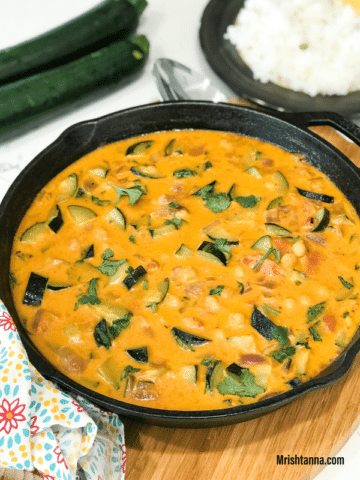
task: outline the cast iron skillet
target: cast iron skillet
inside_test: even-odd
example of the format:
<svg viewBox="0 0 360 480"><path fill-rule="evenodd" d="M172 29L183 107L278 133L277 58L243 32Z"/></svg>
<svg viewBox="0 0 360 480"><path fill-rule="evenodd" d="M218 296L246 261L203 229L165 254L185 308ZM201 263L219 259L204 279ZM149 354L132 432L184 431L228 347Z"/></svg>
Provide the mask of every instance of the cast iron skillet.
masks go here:
<svg viewBox="0 0 360 480"><path fill-rule="evenodd" d="M240 422L260 416L283 406L310 391L333 383L345 374L360 348L360 329L344 352L337 359L320 377L313 379L285 393L248 405L210 411L168 411L130 405L98 394L79 385L66 377L49 364L36 349L21 325L13 304L9 282L9 262L13 238L21 220L37 193L61 170L86 154L104 145L123 139L152 132L177 129L205 129L234 132L263 140L277 145L291 152L303 153L309 162L327 175L349 199L360 217L360 170L335 148L307 128L312 125L331 125L360 145L360 129L337 113L267 113L228 104L215 104L208 102L167 102L142 106L118 112L98 119L82 122L67 129L60 137L37 156L20 174L9 189L0 206L0 234L1 242L0 265L0 297L14 319L31 362L45 377L54 381L65 390L75 395L80 395L104 409L141 421L169 427L210 427Z"/></svg>

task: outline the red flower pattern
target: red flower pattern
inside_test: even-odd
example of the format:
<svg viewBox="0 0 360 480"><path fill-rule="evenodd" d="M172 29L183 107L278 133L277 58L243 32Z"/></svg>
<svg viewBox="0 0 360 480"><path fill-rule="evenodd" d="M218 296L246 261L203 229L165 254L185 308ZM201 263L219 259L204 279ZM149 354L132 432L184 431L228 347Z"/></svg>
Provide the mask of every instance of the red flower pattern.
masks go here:
<svg viewBox="0 0 360 480"><path fill-rule="evenodd" d="M8 313L4 311L0 317L0 327L4 327L2 328L6 331L11 330L15 332L16 331L16 327L11 317Z"/></svg>
<svg viewBox="0 0 360 480"><path fill-rule="evenodd" d="M31 417L30 433L33 435L39 431L39 426L36 425L37 420L37 416L33 416L35 417Z"/></svg>
<svg viewBox="0 0 360 480"><path fill-rule="evenodd" d="M126 448L124 443L122 446L122 471L125 475L126 465Z"/></svg>
<svg viewBox="0 0 360 480"><path fill-rule="evenodd" d="M19 397L10 404L7 399L3 399L2 403L0 406L0 425L3 424L0 429L0 432L5 431L6 435L10 433L12 429L18 429L18 422L26 421L26 417L22 413L27 405L23 404L19 405Z"/></svg>
<svg viewBox="0 0 360 480"><path fill-rule="evenodd" d="M84 410L81 405L80 405L76 402L73 399L72 404L77 408L77 412L79 412L79 413L84 411Z"/></svg>
<svg viewBox="0 0 360 480"><path fill-rule="evenodd" d="M59 447L60 446L56 446L53 451L57 457L57 463L59 464L63 463L66 469L68 469L68 467L62 452L61 451Z"/></svg>

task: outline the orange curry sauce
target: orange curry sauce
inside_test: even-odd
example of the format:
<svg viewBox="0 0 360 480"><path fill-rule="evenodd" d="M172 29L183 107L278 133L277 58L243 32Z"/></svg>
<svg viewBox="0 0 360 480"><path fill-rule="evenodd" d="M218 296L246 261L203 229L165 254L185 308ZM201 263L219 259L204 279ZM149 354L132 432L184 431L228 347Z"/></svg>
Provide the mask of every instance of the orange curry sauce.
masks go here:
<svg viewBox="0 0 360 480"><path fill-rule="evenodd" d="M356 212L344 196L326 176L308 164L302 156L263 142L234 134L208 131L173 131L156 133L105 146L70 165L40 192L22 221L14 241L11 262L11 278L15 303L21 321L36 346L55 367L77 382L107 396L134 404L163 409L194 410L217 409L255 402L267 396L288 390L318 374L342 351L354 334L359 324L358 285L360 226Z"/></svg>

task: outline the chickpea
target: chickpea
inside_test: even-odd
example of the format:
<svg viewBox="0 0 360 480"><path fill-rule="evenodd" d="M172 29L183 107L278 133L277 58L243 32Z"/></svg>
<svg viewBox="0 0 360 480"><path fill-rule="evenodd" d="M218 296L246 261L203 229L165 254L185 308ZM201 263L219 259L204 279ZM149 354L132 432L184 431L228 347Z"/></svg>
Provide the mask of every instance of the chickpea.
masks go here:
<svg viewBox="0 0 360 480"><path fill-rule="evenodd" d="M303 241L302 240L298 240L292 247L292 252L298 257L302 257L306 254L307 250L305 245Z"/></svg>

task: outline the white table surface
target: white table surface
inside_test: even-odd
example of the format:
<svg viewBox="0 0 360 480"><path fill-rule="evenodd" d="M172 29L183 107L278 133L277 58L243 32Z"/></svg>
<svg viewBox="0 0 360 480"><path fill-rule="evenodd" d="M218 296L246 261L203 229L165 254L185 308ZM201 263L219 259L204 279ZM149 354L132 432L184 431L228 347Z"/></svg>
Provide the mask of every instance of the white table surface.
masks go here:
<svg viewBox="0 0 360 480"><path fill-rule="evenodd" d="M148 0L149 4L141 17L137 32L146 34L151 44L150 55L144 70L135 80L112 91L72 107L48 120L45 124L37 126L17 137L0 139L0 201L18 174L34 157L38 153L61 134L64 129L77 122L94 118L119 110L160 100L152 75L153 62L160 57L167 57L178 61L208 76L214 84L223 90L228 97L235 96L213 72L208 65L201 50L198 35L201 17L208 0ZM1 0L0 27L0 50L45 32L99 4L99 0ZM360 429L359 427L337 455L345 457L345 466L328 466L317 476L315 480L356 480L360 475L357 469L360 465Z"/></svg>

